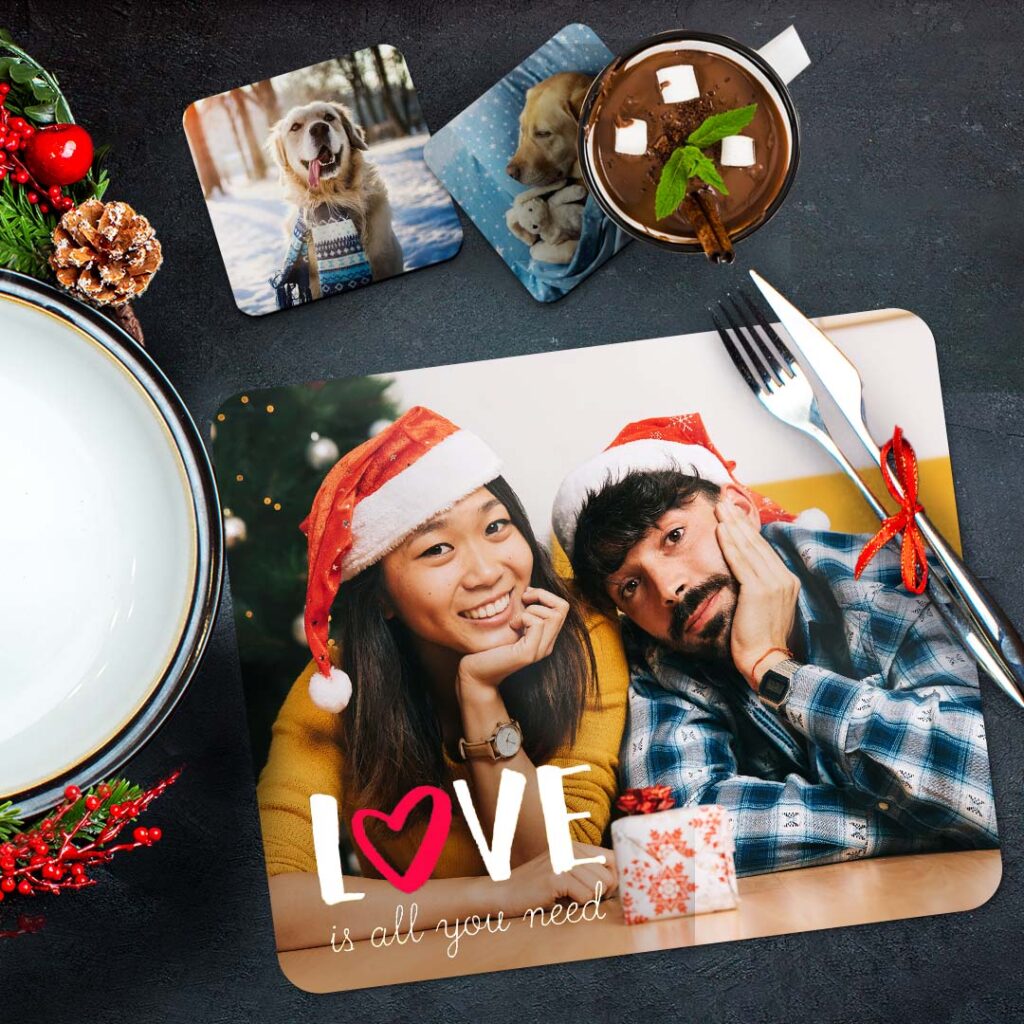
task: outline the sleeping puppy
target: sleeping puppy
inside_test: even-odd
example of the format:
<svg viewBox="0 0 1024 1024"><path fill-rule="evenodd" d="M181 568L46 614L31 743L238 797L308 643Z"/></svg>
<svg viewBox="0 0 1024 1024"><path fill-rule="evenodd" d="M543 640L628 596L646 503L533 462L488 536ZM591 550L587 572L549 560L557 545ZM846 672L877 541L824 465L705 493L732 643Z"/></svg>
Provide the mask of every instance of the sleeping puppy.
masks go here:
<svg viewBox="0 0 1024 1024"><path fill-rule="evenodd" d="M525 104L519 119L520 128L518 146L505 170L512 178L528 186L549 185L561 179L578 179L582 177L578 159L577 136L580 110L592 80L591 76L578 72L561 72L541 81L527 91Z"/></svg>
<svg viewBox="0 0 1024 1024"><path fill-rule="evenodd" d="M386 186L377 169L363 156L367 146L362 128L354 123L347 108L339 102L317 101L290 109L271 129L270 148L279 167L287 196L303 214L308 225L328 220L331 208L344 208L357 228L375 281L401 273L403 268L403 253L394 231Z"/></svg>

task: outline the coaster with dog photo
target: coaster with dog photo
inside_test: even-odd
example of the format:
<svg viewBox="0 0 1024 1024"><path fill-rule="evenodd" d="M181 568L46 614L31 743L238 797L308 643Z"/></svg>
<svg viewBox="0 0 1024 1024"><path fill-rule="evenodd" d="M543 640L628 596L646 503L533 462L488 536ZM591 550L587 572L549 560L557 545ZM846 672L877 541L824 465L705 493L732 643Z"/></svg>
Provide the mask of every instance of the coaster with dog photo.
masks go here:
<svg viewBox="0 0 1024 1024"><path fill-rule="evenodd" d="M612 61L612 53L589 26L574 24L565 27L433 136L423 150L428 165L535 299L548 303L563 297L628 242L629 237L604 215L584 185L576 152L579 112L593 77Z"/></svg>
<svg viewBox="0 0 1024 1024"><path fill-rule="evenodd" d="M462 230L451 199L424 163L423 152L429 134L404 57L390 45L378 45L197 101L185 110L184 127L237 306L248 315L259 315L348 291L452 258L461 246Z"/></svg>

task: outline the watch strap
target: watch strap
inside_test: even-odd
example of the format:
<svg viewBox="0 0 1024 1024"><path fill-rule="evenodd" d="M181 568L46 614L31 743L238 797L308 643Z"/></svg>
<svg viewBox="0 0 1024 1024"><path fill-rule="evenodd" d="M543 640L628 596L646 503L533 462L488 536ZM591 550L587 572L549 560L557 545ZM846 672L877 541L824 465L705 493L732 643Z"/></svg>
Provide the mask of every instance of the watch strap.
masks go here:
<svg viewBox="0 0 1024 1024"><path fill-rule="evenodd" d="M788 697L792 678L801 664L790 657L779 662L766 671L761 679L757 692L760 702L775 711L781 710Z"/></svg>
<svg viewBox="0 0 1024 1024"><path fill-rule="evenodd" d="M494 761L503 760L515 755L502 755L498 750L496 744L500 731L506 728L513 728L519 736L521 750L522 730L517 721L511 720L506 722L501 722L497 724L493 733L487 738L476 741L469 741L464 738L459 739L459 751L461 759L484 759L488 758Z"/></svg>

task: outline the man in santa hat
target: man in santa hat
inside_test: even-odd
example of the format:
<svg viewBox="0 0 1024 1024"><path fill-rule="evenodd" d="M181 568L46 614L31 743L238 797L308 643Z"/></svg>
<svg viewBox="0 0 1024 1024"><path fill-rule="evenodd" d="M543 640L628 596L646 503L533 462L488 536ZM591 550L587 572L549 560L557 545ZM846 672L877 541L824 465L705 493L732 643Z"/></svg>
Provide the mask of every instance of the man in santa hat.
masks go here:
<svg viewBox="0 0 1024 1024"><path fill-rule="evenodd" d="M622 788L669 785L678 805L725 804L735 820L737 873L751 874L848 859L934 849L996 846L997 831L975 663L950 636L929 597L908 592L902 581L899 551L883 547L857 579L853 570L868 537L831 532L818 510L796 517L740 483L710 440L698 414L630 423L605 451L570 474L560 487L553 510L554 531L571 561L579 590L595 608L620 611L630 669L629 716L620 765Z"/></svg>

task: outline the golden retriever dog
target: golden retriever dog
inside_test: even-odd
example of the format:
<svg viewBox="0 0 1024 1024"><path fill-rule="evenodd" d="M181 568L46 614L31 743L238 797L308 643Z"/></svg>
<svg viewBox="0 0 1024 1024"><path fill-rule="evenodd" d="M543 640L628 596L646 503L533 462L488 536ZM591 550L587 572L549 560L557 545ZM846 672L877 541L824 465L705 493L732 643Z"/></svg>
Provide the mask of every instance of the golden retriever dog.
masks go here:
<svg viewBox="0 0 1024 1024"><path fill-rule="evenodd" d="M270 148L281 171L281 178L288 198L301 212L307 224L323 223L341 208L352 219L358 231L375 281L401 273L403 269L403 252L393 229L387 188L377 169L364 155L367 145L363 128L354 122L348 109L340 102L316 101L289 110L270 131Z"/></svg>
<svg viewBox="0 0 1024 1024"><path fill-rule="evenodd" d="M593 77L579 72L561 72L547 78L528 90L523 110L519 119L520 130L517 148L505 171L514 179L528 186L540 186L552 184L560 179L578 179L582 177L578 159L577 134L581 108Z"/></svg>

